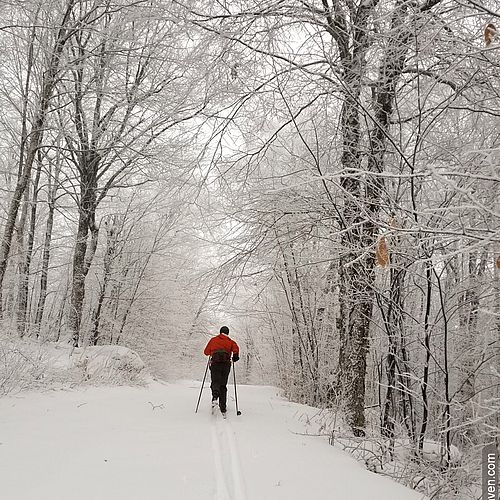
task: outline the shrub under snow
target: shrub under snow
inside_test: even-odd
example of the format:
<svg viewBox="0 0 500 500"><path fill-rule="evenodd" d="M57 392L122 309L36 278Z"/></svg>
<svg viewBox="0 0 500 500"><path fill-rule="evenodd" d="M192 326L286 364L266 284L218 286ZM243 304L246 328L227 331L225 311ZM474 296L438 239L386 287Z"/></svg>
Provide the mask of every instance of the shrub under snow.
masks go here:
<svg viewBox="0 0 500 500"><path fill-rule="evenodd" d="M144 382L148 376L144 363L137 353L125 347L110 345L76 348L63 344L47 342L39 342L28 339L22 340L3 337L0 343L0 395L6 394L20 390L59 386L65 387L74 385L84 382L94 382L120 384Z"/></svg>

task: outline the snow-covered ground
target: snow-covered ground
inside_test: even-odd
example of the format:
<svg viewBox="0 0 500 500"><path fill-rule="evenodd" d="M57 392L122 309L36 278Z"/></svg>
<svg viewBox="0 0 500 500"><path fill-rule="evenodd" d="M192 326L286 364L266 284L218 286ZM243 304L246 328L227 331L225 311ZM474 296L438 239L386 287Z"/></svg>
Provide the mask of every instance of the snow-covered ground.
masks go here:
<svg viewBox="0 0 500 500"><path fill-rule="evenodd" d="M194 414L200 383L184 381L170 384L153 382L147 387L92 387L36 393L25 393L0 399L0 499L5 500L174 500L330 500L419 500L422 496L388 479L367 471L349 455L331 447L325 437L304 435L307 420L314 418L317 410L289 402L278 396L275 388L254 386L239 386L238 399L242 416L236 416L232 397L229 404L228 419L223 421L220 414L213 416L209 409L209 388L205 389L199 412Z"/></svg>

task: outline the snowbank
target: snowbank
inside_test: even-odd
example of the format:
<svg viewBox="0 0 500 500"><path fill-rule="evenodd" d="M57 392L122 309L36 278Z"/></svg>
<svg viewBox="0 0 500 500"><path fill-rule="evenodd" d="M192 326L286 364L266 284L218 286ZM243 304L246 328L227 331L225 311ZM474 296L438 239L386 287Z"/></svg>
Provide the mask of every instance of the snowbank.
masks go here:
<svg viewBox="0 0 500 500"><path fill-rule="evenodd" d="M33 389L51 387L64 387L71 386L85 382L94 382L116 384L142 383L150 377L144 363L137 353L125 347L110 345L76 348L63 344L48 342L39 342L28 339L14 340L3 337L0 343L0 395L27 389Z"/></svg>
<svg viewBox="0 0 500 500"><path fill-rule="evenodd" d="M145 371L145 364L136 352L128 348L120 346L105 345L101 346L88 347L83 349L75 349L73 356L78 356L78 363L84 367L86 377L91 378L96 378L113 379L115 378L133 381Z"/></svg>
<svg viewBox="0 0 500 500"><path fill-rule="evenodd" d="M414 453L415 446L409 439L397 438L391 447L388 439L374 433L364 438L357 438L353 436L345 422L341 413L311 408L310 412L301 414L296 424L303 424L306 434L312 436L324 436L337 449L348 453L368 470L381 476L389 477L430 498L453 500L463 500L477 498L477 495L469 494L469 487L475 482L475 477L469 476L464 467L465 459L463 453L455 446L451 445L449 468L443 470L444 452L441 443L429 439L425 439L422 454L417 458ZM294 403L287 403L300 410L301 405ZM294 432L301 433L299 427L294 427Z"/></svg>
<svg viewBox="0 0 500 500"><path fill-rule="evenodd" d="M356 459L365 463L368 469L377 472L390 462L397 461L403 463L407 463L413 459L412 452L415 446L406 439L396 439L392 451L387 440L382 438L363 439L345 438L341 438L336 441L341 448L351 453ZM431 465L438 466L443 462L443 454L445 453L441 444L433 440L425 439L423 447L421 460ZM456 446L451 445L450 450L450 466L459 466L462 460L462 454Z"/></svg>

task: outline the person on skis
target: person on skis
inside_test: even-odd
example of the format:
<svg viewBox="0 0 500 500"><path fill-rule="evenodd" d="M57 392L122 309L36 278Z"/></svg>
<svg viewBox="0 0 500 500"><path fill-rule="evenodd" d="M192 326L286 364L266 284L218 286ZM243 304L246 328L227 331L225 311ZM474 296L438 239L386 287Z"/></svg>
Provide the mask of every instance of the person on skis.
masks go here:
<svg viewBox="0 0 500 500"><path fill-rule="evenodd" d="M220 329L220 334L210 339L204 350L205 355L210 357L211 388L212 394L212 410L216 408L218 402L221 413L225 416L227 409L227 383L231 367L231 358L233 362L239 361L239 348L236 342L229 338L229 328L223 325Z"/></svg>

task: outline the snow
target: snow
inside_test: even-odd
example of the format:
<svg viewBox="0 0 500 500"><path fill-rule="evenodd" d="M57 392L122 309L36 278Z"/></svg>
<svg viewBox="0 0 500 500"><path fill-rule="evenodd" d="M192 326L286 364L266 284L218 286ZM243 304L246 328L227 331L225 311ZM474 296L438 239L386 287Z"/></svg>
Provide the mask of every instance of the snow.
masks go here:
<svg viewBox="0 0 500 500"><path fill-rule="evenodd" d="M132 377L141 373L145 368L145 364L136 352L128 348L120 346L102 345L104 346L94 346L85 348L80 355L80 361L85 363L87 376L91 377L98 376L103 373L107 374L114 373L127 374Z"/></svg>
<svg viewBox="0 0 500 500"><path fill-rule="evenodd" d="M366 439L360 438L356 439L352 438L339 438L335 440L335 445L340 447L343 450L349 450L349 453L358 460L365 463L369 470L375 471L381 471L382 465L387 473L390 469L397 477L398 471L405 468L412 459L412 452L414 445L407 439L395 439L393 453L395 460L391 458L389 450L389 443L387 439L379 438ZM422 455L423 462L429 464L439 467L443 460L443 455L445 452L442 445L438 442L426 439L423 446ZM460 466L464 456L456 446L450 445L450 464L457 467Z"/></svg>
<svg viewBox="0 0 500 500"><path fill-rule="evenodd" d="M88 387L69 390L24 393L0 399L0 448L1 498L8 500L115 500L139 499L226 500L327 500L419 500L422 496L386 478L367 471L349 455L329 445L326 436L306 436L307 424L317 413L316 409L288 402L279 396L275 388L260 386L238 386L238 400L242 416L236 416L233 397L229 399L228 418L224 421L219 414L211 415L209 390L206 386L198 414L194 412L201 382L182 381L174 383L151 382L147 387ZM229 394L233 395L233 387L229 385Z"/></svg>
<svg viewBox="0 0 500 500"><path fill-rule="evenodd" d="M65 388L70 383L79 384L83 381L112 383L121 384L141 383L151 378L143 361L136 352L126 347L113 345L92 346L76 348L64 343L36 341L32 339L13 339L0 335L0 395L17 392L22 389L37 388L58 385Z"/></svg>

